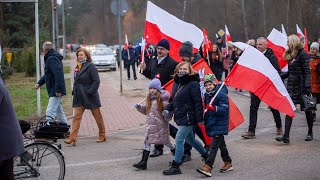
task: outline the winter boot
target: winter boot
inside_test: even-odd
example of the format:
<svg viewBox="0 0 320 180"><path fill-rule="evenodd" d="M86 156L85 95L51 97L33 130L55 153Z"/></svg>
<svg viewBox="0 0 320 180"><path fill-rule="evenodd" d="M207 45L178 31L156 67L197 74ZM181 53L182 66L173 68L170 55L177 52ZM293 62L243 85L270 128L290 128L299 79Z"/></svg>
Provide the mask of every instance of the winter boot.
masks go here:
<svg viewBox="0 0 320 180"><path fill-rule="evenodd" d="M132 167L135 167L142 170L146 170L147 168L147 163L150 152L151 151L143 150L142 158L140 162L132 165L134 166Z"/></svg>
<svg viewBox="0 0 320 180"><path fill-rule="evenodd" d="M225 162L224 166L220 169L220 172L224 173L225 172L232 171L233 169L232 163L230 162Z"/></svg>
<svg viewBox="0 0 320 180"><path fill-rule="evenodd" d="M211 166L207 164L205 164L202 168L198 168L197 171L198 172L202 174L208 176L206 177L211 177L212 175L211 174L212 166Z"/></svg>
<svg viewBox="0 0 320 180"><path fill-rule="evenodd" d="M165 175L174 175L181 174L181 172L180 167L179 169L180 164L175 162L174 160L171 165L171 168L167 170L164 170L163 173Z"/></svg>

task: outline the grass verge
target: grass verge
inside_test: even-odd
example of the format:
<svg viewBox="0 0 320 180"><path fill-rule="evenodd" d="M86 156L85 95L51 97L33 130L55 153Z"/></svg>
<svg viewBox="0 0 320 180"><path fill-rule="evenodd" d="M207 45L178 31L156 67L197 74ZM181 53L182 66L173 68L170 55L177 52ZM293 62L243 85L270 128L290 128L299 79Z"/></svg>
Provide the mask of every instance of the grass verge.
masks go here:
<svg viewBox="0 0 320 180"><path fill-rule="evenodd" d="M36 77L25 77L25 73L14 73L6 82L7 87L11 96L15 111L17 115L18 119L22 119L27 120L37 119L37 91L33 89L33 88L36 83ZM72 105L71 84L70 79L65 79L67 91L67 95L63 97L63 107L66 114L68 116L72 115ZM40 91L41 101L40 99L41 107L41 112L42 116L45 115L48 99L49 98L47 92L45 85L43 85Z"/></svg>

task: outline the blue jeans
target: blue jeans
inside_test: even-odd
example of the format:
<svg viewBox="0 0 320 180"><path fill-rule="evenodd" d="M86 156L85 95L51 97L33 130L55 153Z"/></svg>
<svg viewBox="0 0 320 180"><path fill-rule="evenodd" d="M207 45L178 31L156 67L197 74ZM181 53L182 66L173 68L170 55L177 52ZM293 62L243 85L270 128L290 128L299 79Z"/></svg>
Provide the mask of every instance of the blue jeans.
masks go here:
<svg viewBox="0 0 320 180"><path fill-rule="evenodd" d="M52 117L52 119L51 118L47 118L48 121L50 121L53 119L57 119L56 118L62 122L68 124L66 116L63 110L62 103L62 98L61 96L59 97L49 97L49 100L48 105L46 111L46 115Z"/></svg>
<svg viewBox="0 0 320 180"><path fill-rule="evenodd" d="M176 135L176 147L174 161L177 163L181 163L182 155L183 157L184 147L184 141L185 141L193 147L202 155L206 154L206 150L205 149L200 142L195 139L193 131L193 126L179 126L178 129L178 131Z"/></svg>

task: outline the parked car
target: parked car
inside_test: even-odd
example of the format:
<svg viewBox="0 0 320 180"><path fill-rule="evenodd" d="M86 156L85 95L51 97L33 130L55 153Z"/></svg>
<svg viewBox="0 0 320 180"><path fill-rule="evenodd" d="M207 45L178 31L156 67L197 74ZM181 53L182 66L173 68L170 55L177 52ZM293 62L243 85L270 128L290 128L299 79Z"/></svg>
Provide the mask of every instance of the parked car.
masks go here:
<svg viewBox="0 0 320 180"><path fill-rule="evenodd" d="M111 49L109 48L102 48L98 49L92 49L91 52L91 56L93 64L95 64L95 65L98 70L104 70L111 69L109 70L115 71L116 69L116 58Z"/></svg>

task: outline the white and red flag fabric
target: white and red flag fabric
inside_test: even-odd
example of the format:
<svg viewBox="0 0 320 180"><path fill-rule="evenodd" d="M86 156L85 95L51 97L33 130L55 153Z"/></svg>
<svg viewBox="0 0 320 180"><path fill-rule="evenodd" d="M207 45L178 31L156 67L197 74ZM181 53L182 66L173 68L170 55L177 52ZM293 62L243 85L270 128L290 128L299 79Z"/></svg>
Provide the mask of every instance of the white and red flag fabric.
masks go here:
<svg viewBox="0 0 320 180"><path fill-rule="evenodd" d="M225 42L228 43L226 42L231 41L232 43L232 40L231 36L227 27L227 25L225 25Z"/></svg>
<svg viewBox="0 0 320 180"><path fill-rule="evenodd" d="M124 50L128 50L129 46L127 35L126 33L125 36L125 45Z"/></svg>
<svg viewBox="0 0 320 180"><path fill-rule="evenodd" d="M213 46L211 41L209 40L206 29L204 27L203 29L203 33L204 39L203 43L204 41L203 48L203 56L206 57L207 57L207 54L211 51L212 51Z"/></svg>
<svg viewBox="0 0 320 180"><path fill-rule="evenodd" d="M190 41L193 45L193 51L197 53L199 49L203 40L203 34L201 30L193 24L188 23L183 21L172 15L167 12L154 4L148 0L147 4L147 8L145 28L144 37L148 43L156 44L162 39L167 39L170 44L170 56L177 61L181 62L179 55L179 49L183 42Z"/></svg>
<svg viewBox="0 0 320 180"><path fill-rule="evenodd" d="M244 118L237 106L235 104L229 96L229 131L233 130L235 128L244 122ZM200 85L202 89L201 91L203 91L203 79L204 75L209 74L213 74L210 68L206 62L202 59L192 65L192 67L195 71L199 72L199 75L201 80ZM174 82L175 81L171 80L163 86L164 90L165 88L171 95ZM199 125L203 133L205 141L206 141L206 145L209 145L211 141L211 138L206 134L204 126L201 126Z"/></svg>
<svg viewBox="0 0 320 180"><path fill-rule="evenodd" d="M240 48L244 50L244 51L230 73L226 79L225 83L233 87L247 90L253 93L261 99L265 103L271 107L280 111L291 117L295 117L294 111L296 109L278 73L267 58L259 51L253 47L241 42L236 42L232 44Z"/></svg>
<svg viewBox="0 0 320 180"><path fill-rule="evenodd" d="M281 26L281 33L286 36L287 36L285 29L282 23Z"/></svg>
<svg viewBox="0 0 320 180"><path fill-rule="evenodd" d="M277 30L273 28L273 29L267 38L268 46L268 48L272 49L275 55L278 59L279 64L280 68L283 72L287 72L288 67L288 61L285 61L283 57L283 55L285 51L288 47L287 46L287 36Z"/></svg>
<svg viewBox="0 0 320 180"><path fill-rule="evenodd" d="M297 35L299 38L302 36L304 37L304 35L302 31L299 27L297 23L296 25Z"/></svg>

